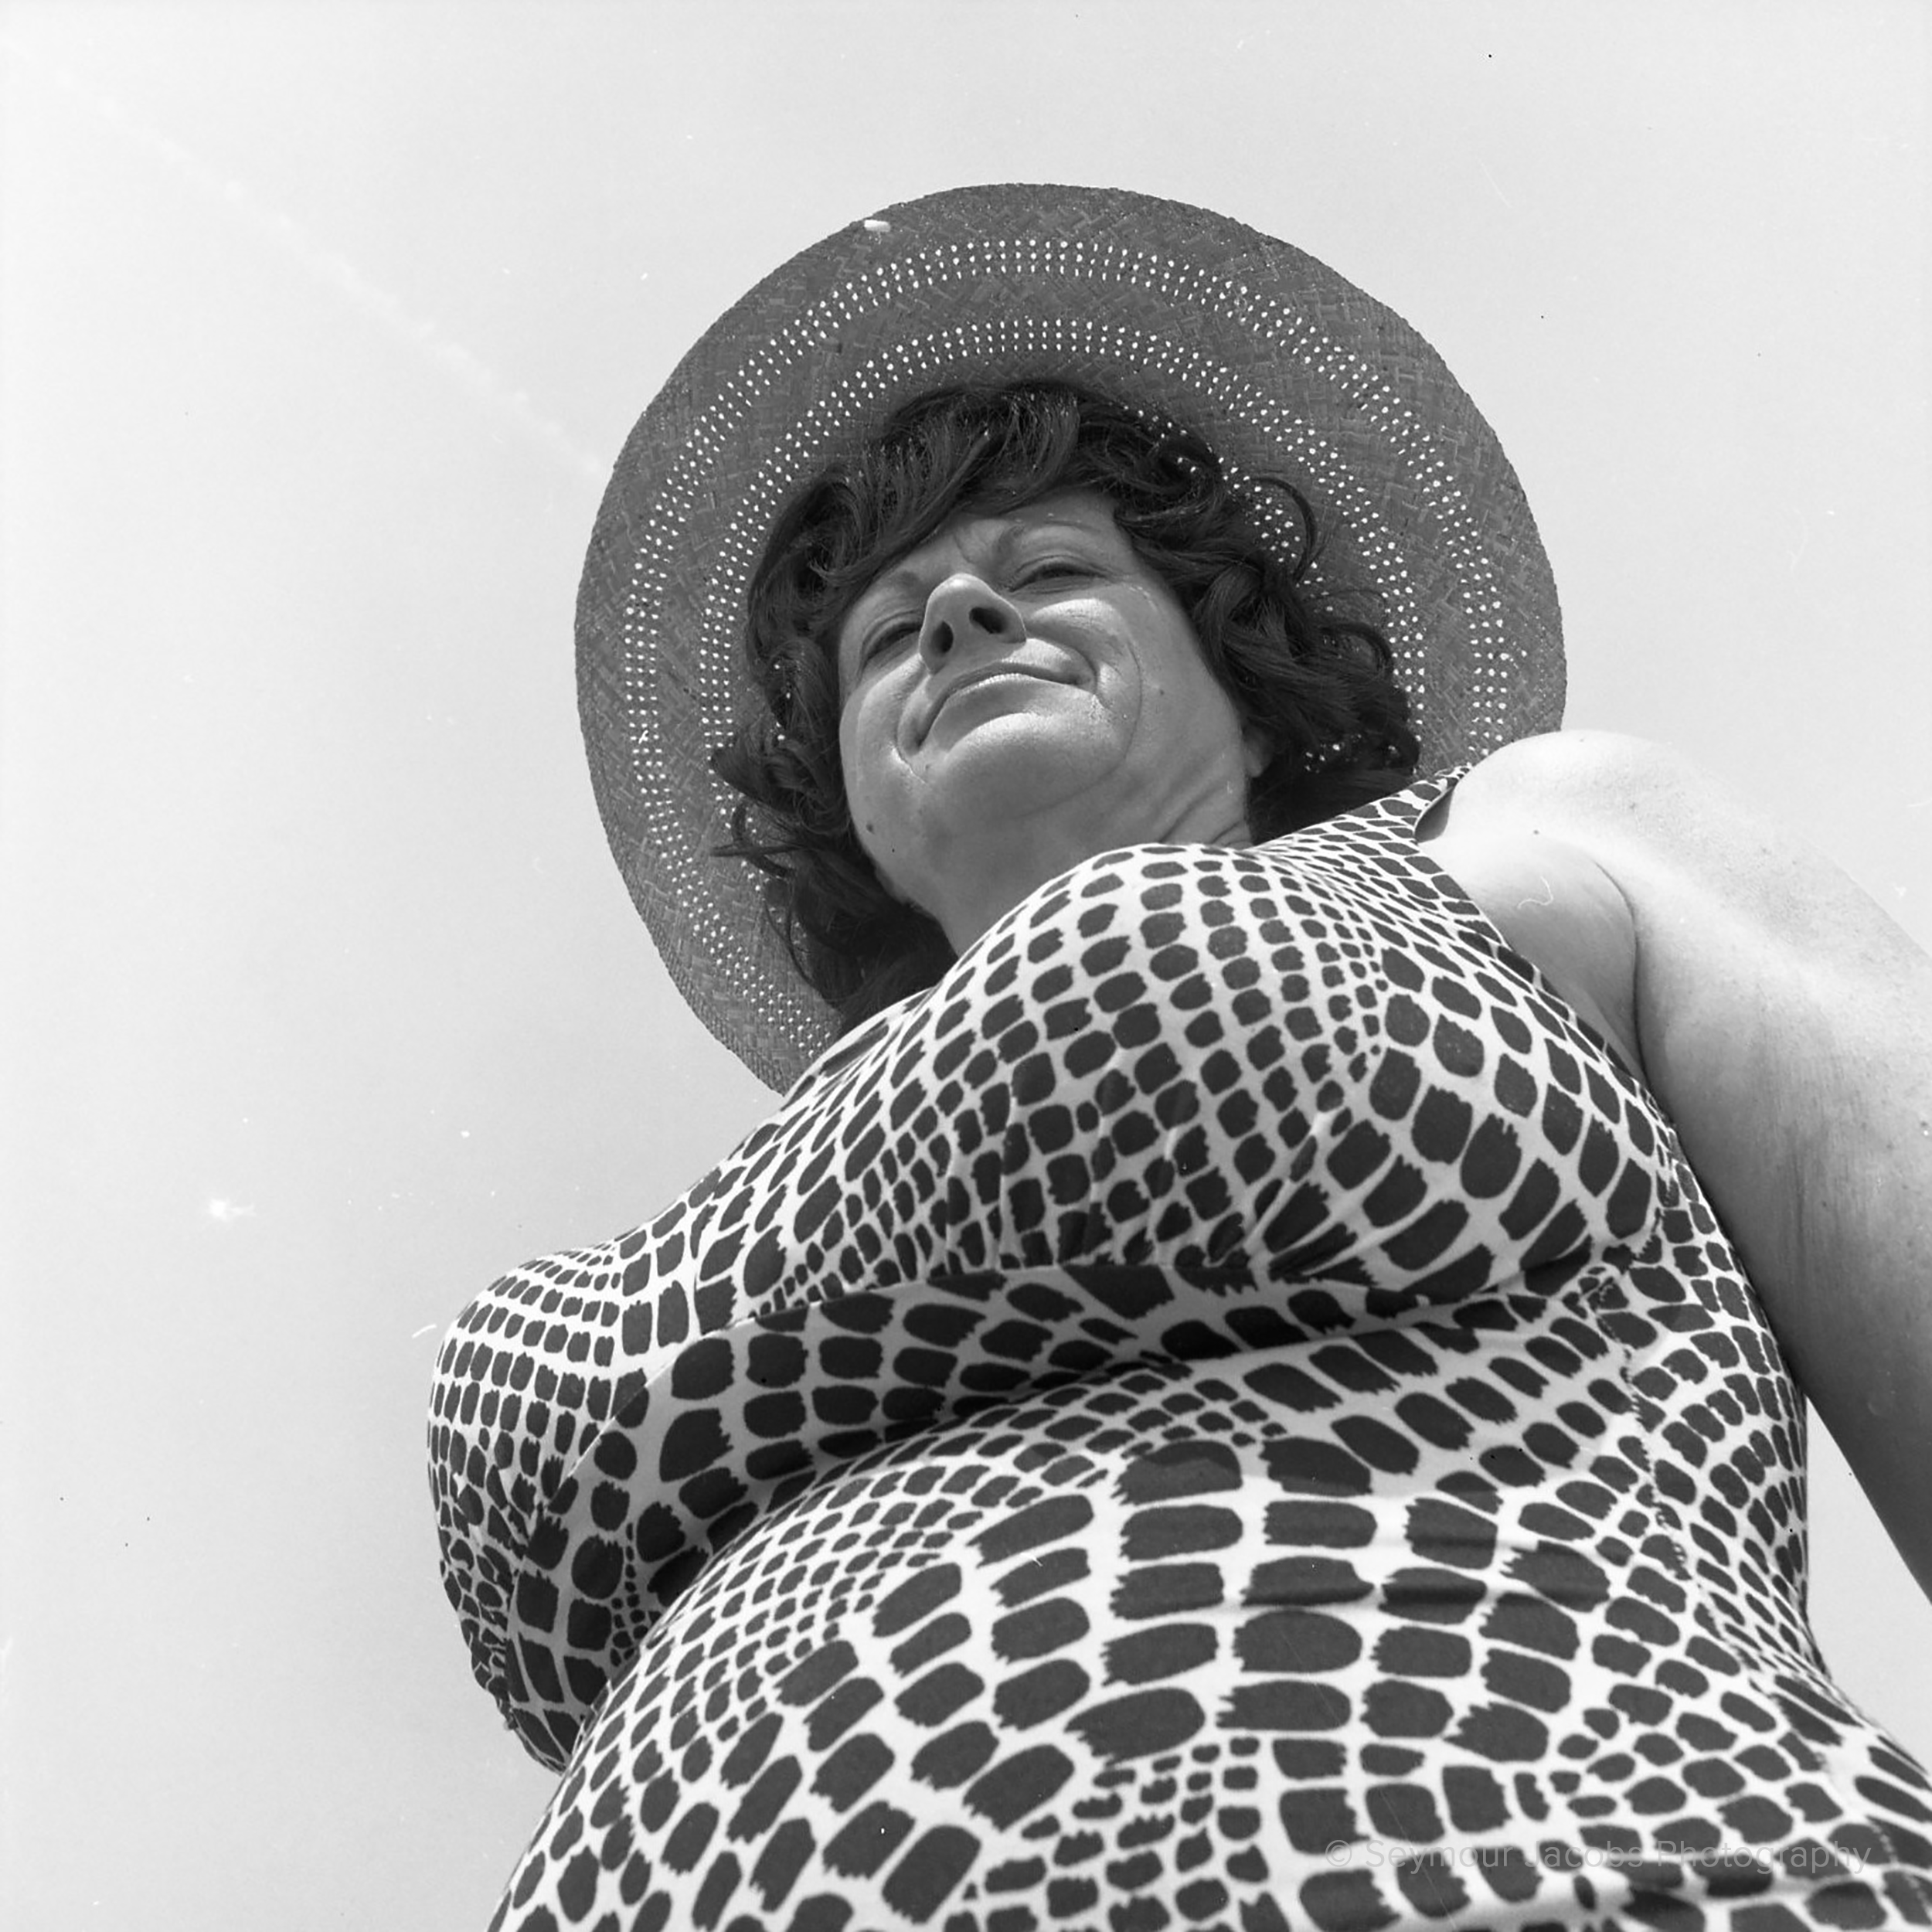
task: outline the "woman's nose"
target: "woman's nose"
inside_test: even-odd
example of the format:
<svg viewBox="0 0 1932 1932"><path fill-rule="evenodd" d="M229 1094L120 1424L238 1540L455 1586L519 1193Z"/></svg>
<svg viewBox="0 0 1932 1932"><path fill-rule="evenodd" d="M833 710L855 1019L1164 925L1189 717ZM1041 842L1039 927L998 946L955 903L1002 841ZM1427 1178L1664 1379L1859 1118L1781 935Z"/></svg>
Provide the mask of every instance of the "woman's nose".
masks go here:
<svg viewBox="0 0 1932 1932"><path fill-rule="evenodd" d="M959 572L941 581L929 596L919 641L920 652L928 668L936 668L961 649L986 645L1015 643L1024 637L1024 626L1016 607L980 577L969 572Z"/></svg>

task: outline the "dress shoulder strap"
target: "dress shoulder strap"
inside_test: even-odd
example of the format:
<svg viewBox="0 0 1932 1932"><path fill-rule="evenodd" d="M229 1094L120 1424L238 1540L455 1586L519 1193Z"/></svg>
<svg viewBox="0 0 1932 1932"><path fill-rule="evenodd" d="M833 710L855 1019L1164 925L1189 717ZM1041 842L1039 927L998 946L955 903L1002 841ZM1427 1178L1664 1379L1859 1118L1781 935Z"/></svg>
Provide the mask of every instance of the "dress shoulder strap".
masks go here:
<svg viewBox="0 0 1932 1932"><path fill-rule="evenodd" d="M1355 854L1383 862L1392 861L1432 882L1440 872L1432 863L1415 866L1423 852L1417 836L1421 819L1472 767L1467 762L1417 779L1398 790L1268 842L1285 856L1330 851Z"/></svg>
<svg viewBox="0 0 1932 1932"><path fill-rule="evenodd" d="M1475 761L1471 760L1421 777L1401 788L1341 817L1344 819L1359 816L1392 829L1397 829L1413 842L1420 819L1468 773Z"/></svg>

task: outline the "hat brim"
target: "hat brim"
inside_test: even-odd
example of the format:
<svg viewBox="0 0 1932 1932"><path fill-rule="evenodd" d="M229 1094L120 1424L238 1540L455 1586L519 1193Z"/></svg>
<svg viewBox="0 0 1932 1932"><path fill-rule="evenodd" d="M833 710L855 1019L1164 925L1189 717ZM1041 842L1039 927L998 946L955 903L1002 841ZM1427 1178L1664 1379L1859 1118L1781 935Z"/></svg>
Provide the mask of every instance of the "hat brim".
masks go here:
<svg viewBox="0 0 1932 1932"><path fill-rule="evenodd" d="M1517 480L1488 427L1431 348L1399 317L1304 253L1207 211L1117 190L1006 184L961 189L891 208L832 235L770 274L705 333L641 419L621 454L598 516L578 598L579 703L599 807L614 854L679 989L707 1026L769 1085L787 1088L835 1034L834 1015L804 984L766 916L760 877L744 862L719 858L735 796L709 767L753 699L743 655L747 587L778 512L797 487L834 457L850 454L903 402L944 383L1044 376L1074 380L1199 433L1235 476L1285 476L1311 501L1324 539L1311 588L1358 610L1366 594L1411 703L1428 767L1461 762L1561 722L1563 681L1558 602L1546 559Z"/></svg>

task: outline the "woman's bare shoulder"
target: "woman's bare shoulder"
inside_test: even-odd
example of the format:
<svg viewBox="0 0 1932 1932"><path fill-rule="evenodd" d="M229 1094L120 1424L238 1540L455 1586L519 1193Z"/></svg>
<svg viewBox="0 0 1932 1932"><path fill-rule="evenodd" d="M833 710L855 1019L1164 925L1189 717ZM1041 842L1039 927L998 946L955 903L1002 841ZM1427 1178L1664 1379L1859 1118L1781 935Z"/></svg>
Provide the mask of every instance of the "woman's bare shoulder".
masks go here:
<svg viewBox="0 0 1932 1932"><path fill-rule="evenodd" d="M1576 730L1543 733L1514 741L1483 759L1470 770L1456 790L1475 814L1498 815L1530 830L1546 819L1580 828L1593 824L1627 829L1669 808L1670 802L1710 788L1694 762L1670 747L1640 737L1600 730Z"/></svg>
<svg viewBox="0 0 1932 1932"><path fill-rule="evenodd" d="M1594 748L1572 742L1585 734L1555 734L1526 743L1539 748L1528 758L1516 745L1496 753L1476 767L1424 817L1418 834L1439 863L1515 951L1528 958L1640 1075L1644 1073L1634 1016L1636 953L1634 923L1626 900L1603 866L1560 827L1563 815L1548 808L1546 795L1588 783L1581 769Z"/></svg>
<svg viewBox="0 0 1932 1932"><path fill-rule="evenodd" d="M1580 730L1540 734L1506 745L1474 765L1424 819L1421 835L1443 843L1540 854L1546 864L1621 884L1620 872L1641 872L1641 855L1649 848L1682 858L1685 829L1704 820L1729 821L1734 804L1702 776L1694 764L1667 747L1621 734Z"/></svg>

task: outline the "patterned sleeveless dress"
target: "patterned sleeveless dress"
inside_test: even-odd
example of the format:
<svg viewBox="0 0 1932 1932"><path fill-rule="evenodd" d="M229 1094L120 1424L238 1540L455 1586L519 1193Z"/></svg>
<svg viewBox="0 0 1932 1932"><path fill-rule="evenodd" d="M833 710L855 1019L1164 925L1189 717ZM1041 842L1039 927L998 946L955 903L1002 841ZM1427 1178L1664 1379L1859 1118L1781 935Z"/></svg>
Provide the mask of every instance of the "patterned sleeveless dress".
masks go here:
<svg viewBox="0 0 1932 1932"><path fill-rule="evenodd" d="M1763 1932L1932 1923L1932 1786L1828 1679L1806 1624L1802 1408L1757 1301L1655 1102L1417 845L1416 823L1453 774L1262 847L1141 846L1097 857L1038 890L981 939L941 983L838 1043L737 1151L655 1221L612 1242L516 1270L465 1312L442 1351L430 1434L445 1577L480 1679L533 1754L565 1774L494 1922L521 1932L686 1927L822 1932L1634 1926Z"/></svg>

